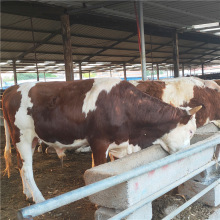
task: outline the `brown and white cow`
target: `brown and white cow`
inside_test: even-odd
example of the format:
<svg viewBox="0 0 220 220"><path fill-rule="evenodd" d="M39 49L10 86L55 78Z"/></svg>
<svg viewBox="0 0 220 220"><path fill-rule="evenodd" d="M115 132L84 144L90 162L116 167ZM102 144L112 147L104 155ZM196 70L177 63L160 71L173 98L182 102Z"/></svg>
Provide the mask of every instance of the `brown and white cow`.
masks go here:
<svg viewBox="0 0 220 220"><path fill-rule="evenodd" d="M183 106L188 106L192 108L202 104L203 108L196 113L196 119L197 127L203 126L209 122L215 120L216 125L220 125L219 121L220 119L220 88L214 81L208 80L202 80L198 78L192 77L181 77L172 79L160 81L132 81L131 83L135 85L137 89L143 92L159 99L176 107Z"/></svg>
<svg viewBox="0 0 220 220"><path fill-rule="evenodd" d="M10 142L9 131L13 143L16 148L18 156L18 162L23 185L23 191L27 198L32 198L37 203L43 201L44 199L35 182L33 177L32 160L33 153L38 140L40 140L55 148L61 156L65 149L90 144L93 153L95 165L104 164L109 151L113 156L118 149L123 155L138 151L149 146L153 143L160 143L165 150L172 153L188 146L191 138L196 129L195 117L193 114L201 108L201 106L191 110L187 110L176 108L157 99L141 92L134 86L128 82L110 78L110 79L95 79L81 81L63 82L27 83L19 85L13 86L6 90L3 96L3 112L5 120L6 140L5 154L6 162L6 169L9 173L10 153Z"/></svg>

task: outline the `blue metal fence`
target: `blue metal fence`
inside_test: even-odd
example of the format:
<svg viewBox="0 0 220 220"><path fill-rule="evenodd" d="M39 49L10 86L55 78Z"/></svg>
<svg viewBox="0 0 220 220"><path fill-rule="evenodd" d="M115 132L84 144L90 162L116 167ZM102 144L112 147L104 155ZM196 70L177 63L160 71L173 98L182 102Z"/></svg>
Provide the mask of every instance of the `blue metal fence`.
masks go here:
<svg viewBox="0 0 220 220"><path fill-rule="evenodd" d="M184 151L181 151L171 155L164 158L150 163L136 168L116 176L110 177L100 181L80 188L63 194L40 203L32 205L22 209L18 213L18 219L28 218L30 216L34 217L45 213L68 204L76 201L116 185L151 171L172 163L179 160L186 158L191 155L201 152L208 148L212 147L220 143L220 133L216 133L210 138L202 142L202 145L199 141L189 149ZM151 196L140 202L130 207L112 218L113 219L120 219L130 214L144 205L152 201L177 186L191 178L214 164L215 164L215 161L211 161L211 162L192 173L183 178ZM214 185L211 186L214 187Z"/></svg>

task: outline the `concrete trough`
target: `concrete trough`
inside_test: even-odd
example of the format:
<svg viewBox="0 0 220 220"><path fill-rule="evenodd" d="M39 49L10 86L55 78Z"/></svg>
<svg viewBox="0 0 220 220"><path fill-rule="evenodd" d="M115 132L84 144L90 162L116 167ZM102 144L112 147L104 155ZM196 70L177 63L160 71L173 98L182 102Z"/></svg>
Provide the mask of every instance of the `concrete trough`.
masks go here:
<svg viewBox="0 0 220 220"><path fill-rule="evenodd" d="M149 196L168 185L176 181L206 164L212 160L215 152L215 146L207 149L202 152L192 155L187 158L178 161L155 170L111 188L95 194L89 197L90 201L100 206L122 210L129 207L143 199ZM86 171L84 175L86 185L90 184L109 177L114 176L137 167L160 159L169 155L159 145L155 145L146 149L113 162L104 164L93 168ZM213 133L206 134L198 131L194 138L193 142L201 141L210 137ZM209 125L216 130L215 125Z"/></svg>

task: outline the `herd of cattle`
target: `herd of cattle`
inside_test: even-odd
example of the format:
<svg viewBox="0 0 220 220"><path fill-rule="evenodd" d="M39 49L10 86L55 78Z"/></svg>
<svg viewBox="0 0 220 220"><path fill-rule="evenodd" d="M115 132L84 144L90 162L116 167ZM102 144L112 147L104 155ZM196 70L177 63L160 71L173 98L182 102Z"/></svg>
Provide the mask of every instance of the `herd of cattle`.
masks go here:
<svg viewBox="0 0 220 220"><path fill-rule="evenodd" d="M202 126L212 121L220 127L220 86L218 81L203 80L191 77L185 77L161 81L143 81L129 82L114 78L94 79L66 82L26 83L10 87L4 92L2 101L6 140L5 152L6 172L10 175L11 154L10 137L17 152L18 164L23 185L23 192L28 199L32 199L36 203L44 201L44 198L34 181L32 163L34 150L38 143L42 142L54 148L61 159L66 149L90 146L92 151L94 165L96 166L106 162L109 155L119 158L155 144L160 144L165 150L171 154L188 147L197 127Z"/></svg>

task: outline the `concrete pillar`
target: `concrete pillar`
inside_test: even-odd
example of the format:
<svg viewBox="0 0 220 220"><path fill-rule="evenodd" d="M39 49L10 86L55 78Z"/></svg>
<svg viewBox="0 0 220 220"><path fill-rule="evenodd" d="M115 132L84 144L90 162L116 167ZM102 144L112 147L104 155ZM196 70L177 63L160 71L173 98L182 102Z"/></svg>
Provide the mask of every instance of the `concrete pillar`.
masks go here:
<svg viewBox="0 0 220 220"><path fill-rule="evenodd" d="M142 74L142 78L143 80L147 80L146 67L146 60L145 45L144 28L143 11L143 3L142 1L138 1L138 14L139 22L140 34L141 50L141 64Z"/></svg>
<svg viewBox="0 0 220 220"><path fill-rule="evenodd" d="M110 77L112 77L112 70L110 65Z"/></svg>
<svg viewBox="0 0 220 220"><path fill-rule="evenodd" d="M13 66L14 80L14 84L17 85L17 79L16 66L16 62L17 61L13 60Z"/></svg>
<svg viewBox="0 0 220 220"><path fill-rule="evenodd" d="M46 83L46 75L44 71L44 80Z"/></svg>
<svg viewBox="0 0 220 220"><path fill-rule="evenodd" d="M175 32L173 32L173 54L174 70L174 77L179 77L179 56L178 41L178 34L175 30Z"/></svg>
<svg viewBox="0 0 220 220"><path fill-rule="evenodd" d="M69 15L65 14L61 16L61 21L62 35L63 41L64 55L65 69L66 81L69 81L74 80L73 70L72 55L71 39L70 28Z"/></svg>
<svg viewBox="0 0 220 220"><path fill-rule="evenodd" d="M89 78L90 80L90 75L91 71L89 71Z"/></svg>
<svg viewBox="0 0 220 220"><path fill-rule="evenodd" d="M182 62L182 76L184 76L184 64Z"/></svg>
<svg viewBox="0 0 220 220"><path fill-rule="evenodd" d="M79 62L79 75L81 81L82 79L82 73L81 62Z"/></svg>
<svg viewBox="0 0 220 220"><path fill-rule="evenodd" d="M204 63L202 63L202 75L204 75Z"/></svg>
<svg viewBox="0 0 220 220"><path fill-rule="evenodd" d="M160 65L156 64L157 70L157 80L159 80L159 66Z"/></svg>
<svg viewBox="0 0 220 220"><path fill-rule="evenodd" d="M191 75L191 65L190 67L190 77Z"/></svg>
<svg viewBox="0 0 220 220"><path fill-rule="evenodd" d="M123 63L123 67L124 75L124 80L127 80L126 71L126 65L127 64Z"/></svg>

